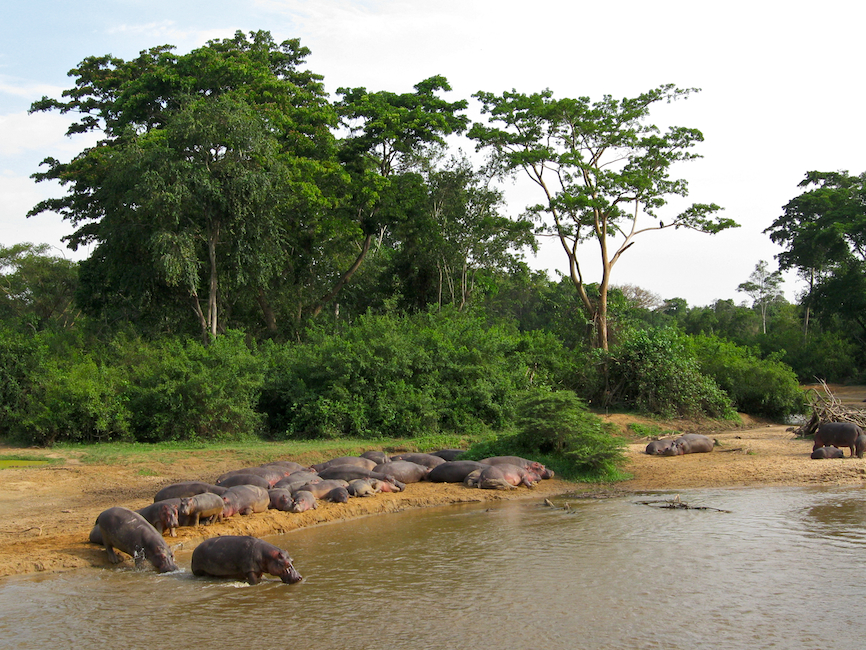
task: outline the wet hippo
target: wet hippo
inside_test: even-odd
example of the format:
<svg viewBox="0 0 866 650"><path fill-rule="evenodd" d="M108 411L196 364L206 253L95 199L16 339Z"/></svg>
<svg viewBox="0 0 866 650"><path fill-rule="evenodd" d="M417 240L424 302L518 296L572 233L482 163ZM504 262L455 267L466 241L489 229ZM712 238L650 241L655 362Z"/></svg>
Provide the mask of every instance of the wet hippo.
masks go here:
<svg viewBox="0 0 866 650"><path fill-rule="evenodd" d="M347 489L349 494L354 497L367 497L374 496L381 491L380 482L377 481L377 487L372 486L375 479L354 479L348 483Z"/></svg>
<svg viewBox="0 0 866 650"><path fill-rule="evenodd" d="M664 455L664 452L672 446L674 442L674 439L663 439L652 441L648 444L644 452L649 455Z"/></svg>
<svg viewBox="0 0 866 650"><path fill-rule="evenodd" d="M390 461L396 461L403 460L422 465L430 469L445 462L445 459L432 454L422 453L404 453L392 456L391 455Z"/></svg>
<svg viewBox="0 0 866 650"><path fill-rule="evenodd" d="M225 504L222 513L223 518L227 518L236 514L247 515L267 511L270 502L267 490L258 486L250 485L239 485L230 488L221 497Z"/></svg>
<svg viewBox="0 0 866 650"><path fill-rule="evenodd" d="M194 549L192 556L192 573L197 576L209 576L242 579L253 585L258 583L264 573L279 577L282 582L290 584L299 582L302 578L292 564L292 559L286 551L257 538L249 536L223 536L207 539Z"/></svg>
<svg viewBox="0 0 866 650"><path fill-rule="evenodd" d="M472 471L486 468L488 465L475 461L461 461L448 461L430 470L427 476L427 480L433 482L462 483L465 479Z"/></svg>
<svg viewBox="0 0 866 650"><path fill-rule="evenodd" d="M180 498L208 492L220 495L225 492L228 488L197 481L188 481L169 485L164 487L157 492L154 498L154 502L172 498Z"/></svg>
<svg viewBox="0 0 866 650"><path fill-rule="evenodd" d="M223 518L223 510L225 503L220 495L209 493L203 493L201 494L182 498L179 509L179 513L185 518L184 525L191 526L197 526L201 522L212 524L214 521L221 522Z"/></svg>
<svg viewBox="0 0 866 650"><path fill-rule="evenodd" d="M322 470L318 475L323 479L339 479L349 481L359 478L373 478L385 481L389 481L401 490L405 488L405 484L391 475L348 465L337 465Z"/></svg>
<svg viewBox="0 0 866 650"><path fill-rule="evenodd" d="M378 464L385 462L389 459L385 452L377 450L368 450L361 454L361 457L371 460Z"/></svg>
<svg viewBox="0 0 866 650"><path fill-rule="evenodd" d="M858 439L864 432L858 425L850 422L826 422L820 424L815 433L813 451L825 446L844 447L848 447L852 458L855 454L862 459L864 448L856 450L856 444Z"/></svg>
<svg viewBox="0 0 866 650"><path fill-rule="evenodd" d="M255 474L245 473L239 473L221 477L217 481L217 485L228 488L243 485L253 485L266 490L271 487L271 483L266 479Z"/></svg>
<svg viewBox="0 0 866 650"><path fill-rule="evenodd" d="M321 474L322 470L337 466L347 466L364 468L371 471L378 463L368 458L356 456L346 456L329 460L318 464L312 465L312 468Z"/></svg>
<svg viewBox="0 0 866 650"><path fill-rule="evenodd" d="M419 482L425 479L430 470L429 467L405 460L395 460L375 466L373 471L385 475L391 476L403 483L412 483Z"/></svg>
<svg viewBox="0 0 866 650"><path fill-rule="evenodd" d="M348 486L348 481L336 479L327 479L312 483L308 483L298 488L298 491L306 491L311 493L318 499L323 499L335 488Z"/></svg>
<svg viewBox="0 0 866 650"><path fill-rule="evenodd" d="M142 515L123 507L112 507L102 512L96 520L109 560L113 563L118 563L120 559L115 552L115 548L133 557L137 567L145 559L152 564L159 573L178 570L171 550L161 535Z"/></svg>
<svg viewBox="0 0 866 650"><path fill-rule="evenodd" d="M714 441L706 436L699 434L685 434L675 439L669 448L663 451L660 455L680 455L694 453L703 453L712 452L714 447Z"/></svg>
<svg viewBox="0 0 866 650"><path fill-rule="evenodd" d="M810 457L813 459L842 458L844 457L844 453L841 449L831 446L824 446L813 450Z"/></svg>
<svg viewBox="0 0 866 650"><path fill-rule="evenodd" d="M430 453L433 455L442 458L447 461L451 461L458 460L465 452L465 450L457 449L442 449Z"/></svg>
<svg viewBox="0 0 866 650"><path fill-rule="evenodd" d="M289 511L293 513L298 513L317 508L317 499L311 492L304 490L300 490L293 493L292 500Z"/></svg>

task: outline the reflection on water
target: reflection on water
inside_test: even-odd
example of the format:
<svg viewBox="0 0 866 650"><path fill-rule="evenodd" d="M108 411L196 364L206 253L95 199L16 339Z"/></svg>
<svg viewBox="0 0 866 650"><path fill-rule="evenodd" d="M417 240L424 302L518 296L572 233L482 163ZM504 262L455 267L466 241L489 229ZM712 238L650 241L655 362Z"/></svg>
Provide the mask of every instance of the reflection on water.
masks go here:
<svg viewBox="0 0 866 650"><path fill-rule="evenodd" d="M685 502L731 511L658 509L638 502L671 497L665 494L587 501L566 498L571 511L551 509L533 501L417 510L306 529L268 540L289 549L305 582L286 586L274 578L258 586L192 577L189 571L190 553L178 555L181 571L171 574L116 569L76 571L61 575L15 578L0 582L0 648L80 647L108 640L114 648L172 647L291 648L454 648L481 644L504 650L529 647L560 648L859 648L866 626L858 613L866 591L866 492L856 489L767 488L742 490L697 490L679 493Z"/></svg>

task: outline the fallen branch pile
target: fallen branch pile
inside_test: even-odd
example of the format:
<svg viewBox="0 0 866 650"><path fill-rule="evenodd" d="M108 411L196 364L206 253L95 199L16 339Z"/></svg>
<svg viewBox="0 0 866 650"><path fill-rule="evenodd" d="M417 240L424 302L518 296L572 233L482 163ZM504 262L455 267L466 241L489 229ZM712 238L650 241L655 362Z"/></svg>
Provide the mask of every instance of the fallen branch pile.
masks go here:
<svg viewBox="0 0 866 650"><path fill-rule="evenodd" d="M805 424L797 428L791 429L798 437L804 437L813 434L821 423L828 422L853 422L862 428L866 428L866 412L861 408L844 405L832 392L824 381L820 380L824 392L822 396L815 387L809 391L809 398L812 404L812 416Z"/></svg>

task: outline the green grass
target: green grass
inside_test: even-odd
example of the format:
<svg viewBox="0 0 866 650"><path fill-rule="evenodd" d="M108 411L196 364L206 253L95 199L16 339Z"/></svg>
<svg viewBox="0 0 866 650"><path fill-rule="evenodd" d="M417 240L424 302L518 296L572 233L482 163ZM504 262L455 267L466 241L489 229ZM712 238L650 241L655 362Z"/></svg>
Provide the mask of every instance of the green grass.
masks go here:
<svg viewBox="0 0 866 650"><path fill-rule="evenodd" d="M668 429L664 429L654 424L635 423L628 424L627 429L640 437L657 438L672 436L678 436L682 435L680 431Z"/></svg>
<svg viewBox="0 0 866 650"><path fill-rule="evenodd" d="M47 465L60 463L63 459L53 458L47 458L42 456L32 455L25 455L13 454L11 455L0 455L0 469L12 467L30 467Z"/></svg>

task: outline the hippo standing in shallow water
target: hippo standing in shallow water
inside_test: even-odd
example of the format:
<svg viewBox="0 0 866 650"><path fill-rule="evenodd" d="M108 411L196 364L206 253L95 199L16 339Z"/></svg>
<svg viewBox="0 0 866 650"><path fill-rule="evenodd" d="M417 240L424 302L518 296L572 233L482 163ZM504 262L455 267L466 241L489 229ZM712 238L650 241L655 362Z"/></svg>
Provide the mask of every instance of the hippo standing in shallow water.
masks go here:
<svg viewBox="0 0 866 650"><path fill-rule="evenodd" d="M259 583L264 572L278 577L285 583L290 584L301 581L302 577L293 566L292 559L286 551L257 538L249 536L224 536L207 539L192 552L192 573L197 576L210 576L243 579L252 585Z"/></svg>
<svg viewBox="0 0 866 650"><path fill-rule="evenodd" d="M842 458L844 457L844 451L832 446L826 446L824 447L820 447L812 452L810 457L813 459Z"/></svg>
<svg viewBox="0 0 866 650"><path fill-rule="evenodd" d="M160 573L178 570L172 552L160 533L139 513L121 507L113 507L101 512L96 521L104 546L112 563L117 563L121 560L116 554L114 548L132 556L137 567L145 558Z"/></svg>
<svg viewBox="0 0 866 650"><path fill-rule="evenodd" d="M826 422L819 425L815 433L813 451L825 446L844 447L849 447L852 457L856 454L858 458L863 458L864 447L857 448L857 440L865 433L857 424L849 422Z"/></svg>

